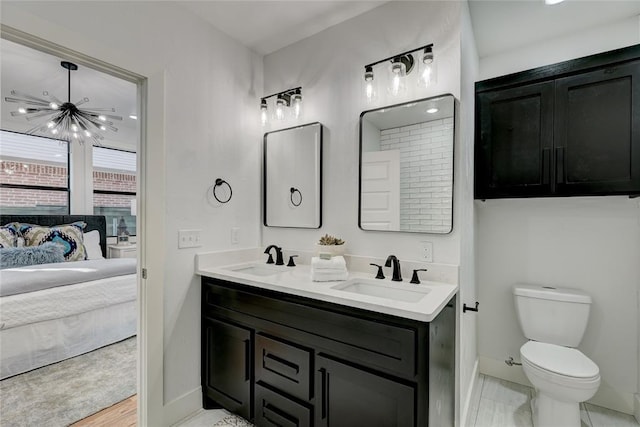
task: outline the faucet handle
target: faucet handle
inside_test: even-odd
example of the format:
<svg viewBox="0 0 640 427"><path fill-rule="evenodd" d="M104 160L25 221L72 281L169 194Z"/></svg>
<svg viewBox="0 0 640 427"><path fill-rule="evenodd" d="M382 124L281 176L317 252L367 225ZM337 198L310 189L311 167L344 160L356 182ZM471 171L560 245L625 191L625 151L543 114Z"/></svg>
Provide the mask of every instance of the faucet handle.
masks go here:
<svg viewBox="0 0 640 427"><path fill-rule="evenodd" d="M377 274L375 278L378 279L384 279L385 277L383 273L382 266L374 263L370 263L371 266L375 266L378 267Z"/></svg>
<svg viewBox="0 0 640 427"><path fill-rule="evenodd" d="M413 272L412 278L410 282L410 283L415 284L420 284L420 281L418 276L418 272L421 271L429 271L426 269L414 269Z"/></svg>
<svg viewBox="0 0 640 427"><path fill-rule="evenodd" d="M274 264L274 262L273 257L271 253L268 253L269 257L268 255L268 261L267 259L266 264Z"/></svg>
<svg viewBox="0 0 640 427"><path fill-rule="evenodd" d="M294 257L298 257L298 255L291 255L288 262L287 267L295 267L296 265L294 261Z"/></svg>

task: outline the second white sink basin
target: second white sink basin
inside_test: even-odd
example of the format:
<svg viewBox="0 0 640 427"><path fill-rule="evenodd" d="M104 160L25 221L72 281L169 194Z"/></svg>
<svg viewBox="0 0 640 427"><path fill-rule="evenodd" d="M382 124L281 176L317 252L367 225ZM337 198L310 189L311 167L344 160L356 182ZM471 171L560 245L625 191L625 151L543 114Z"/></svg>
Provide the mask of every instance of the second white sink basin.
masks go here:
<svg viewBox="0 0 640 427"><path fill-rule="evenodd" d="M408 285L394 282L392 283L380 280L353 279L334 286L333 285L332 289L358 294L406 302L417 302L426 297L430 290L416 285Z"/></svg>

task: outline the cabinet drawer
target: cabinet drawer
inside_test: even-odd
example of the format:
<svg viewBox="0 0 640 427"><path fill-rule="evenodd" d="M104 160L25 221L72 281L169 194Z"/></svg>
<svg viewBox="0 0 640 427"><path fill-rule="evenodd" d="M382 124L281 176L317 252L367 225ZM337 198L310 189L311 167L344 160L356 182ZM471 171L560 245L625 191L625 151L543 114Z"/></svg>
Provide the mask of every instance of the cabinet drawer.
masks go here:
<svg viewBox="0 0 640 427"><path fill-rule="evenodd" d="M298 404L287 398L272 391L257 383L255 386L255 426L295 427L312 427L312 416L311 409Z"/></svg>
<svg viewBox="0 0 640 427"><path fill-rule="evenodd" d="M311 352L269 336L259 333L255 336L255 379L266 383L302 400L310 400L311 396Z"/></svg>

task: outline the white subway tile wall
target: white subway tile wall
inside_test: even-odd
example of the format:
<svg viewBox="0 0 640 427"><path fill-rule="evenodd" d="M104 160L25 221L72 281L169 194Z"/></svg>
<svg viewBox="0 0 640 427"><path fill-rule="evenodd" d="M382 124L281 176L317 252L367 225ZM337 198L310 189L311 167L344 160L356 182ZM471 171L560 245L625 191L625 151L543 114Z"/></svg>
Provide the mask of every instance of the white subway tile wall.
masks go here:
<svg viewBox="0 0 640 427"><path fill-rule="evenodd" d="M425 231L425 228L433 232L447 232L451 229L453 186L453 150L451 146L453 139L453 117L401 127L381 130L380 150L400 150L400 176L401 180L400 197L400 231Z"/></svg>

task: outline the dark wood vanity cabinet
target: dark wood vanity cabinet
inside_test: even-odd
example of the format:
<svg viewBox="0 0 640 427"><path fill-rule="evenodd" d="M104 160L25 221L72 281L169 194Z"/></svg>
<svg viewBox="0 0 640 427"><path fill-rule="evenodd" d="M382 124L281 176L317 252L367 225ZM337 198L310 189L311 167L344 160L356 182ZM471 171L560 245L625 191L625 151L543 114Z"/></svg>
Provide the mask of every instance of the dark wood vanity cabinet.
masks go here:
<svg viewBox="0 0 640 427"><path fill-rule="evenodd" d="M640 45L475 83L476 85L475 190L475 199L518 197L577 196L626 194L633 195L640 194Z"/></svg>
<svg viewBox="0 0 640 427"><path fill-rule="evenodd" d="M454 422L455 310L455 296L432 322L421 322L261 289L221 280L202 277L202 370L203 404L205 408L223 407L261 426L337 427L344 426L452 426Z"/></svg>

